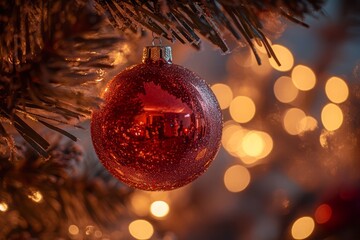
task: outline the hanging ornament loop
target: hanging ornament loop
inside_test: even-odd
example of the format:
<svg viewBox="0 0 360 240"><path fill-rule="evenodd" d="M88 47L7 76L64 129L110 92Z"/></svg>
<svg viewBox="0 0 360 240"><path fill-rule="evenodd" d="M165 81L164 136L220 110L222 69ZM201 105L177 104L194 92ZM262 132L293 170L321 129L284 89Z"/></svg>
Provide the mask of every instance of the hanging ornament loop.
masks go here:
<svg viewBox="0 0 360 240"><path fill-rule="evenodd" d="M163 46L161 37L155 36L153 34L152 46L148 46L144 47L143 52L142 62L144 63L153 62L160 62L168 64L172 64L172 54L171 47L169 46Z"/></svg>
<svg viewBox="0 0 360 240"><path fill-rule="evenodd" d="M161 48L162 44L162 38L161 37L153 36L152 45L153 46L160 46ZM156 41L157 39L158 43L156 45Z"/></svg>

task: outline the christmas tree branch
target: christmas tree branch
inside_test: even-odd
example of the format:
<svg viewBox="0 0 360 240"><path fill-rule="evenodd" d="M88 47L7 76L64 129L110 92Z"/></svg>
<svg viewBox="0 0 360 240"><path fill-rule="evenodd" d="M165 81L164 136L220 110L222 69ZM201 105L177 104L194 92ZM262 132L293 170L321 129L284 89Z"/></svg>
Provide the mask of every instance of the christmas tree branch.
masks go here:
<svg viewBox="0 0 360 240"><path fill-rule="evenodd" d="M70 224L76 224L80 227L91 225L101 230L105 237L108 228L109 232L122 219L130 219L129 212L125 209L124 202L131 192L128 188L122 187L120 183L113 183L109 182L98 162L92 162L90 158L85 161L82 149L72 142L60 144L60 137L49 146L49 160L45 161L32 151L26 148L19 149L21 154L16 157L16 161L9 161L7 154L0 154L0 210L1 216L0 223L3 227L0 231L1 239L29 239L36 236L41 239L68 238L68 228ZM79 168L83 168L84 172L78 172ZM22 235L29 234L28 238Z"/></svg>
<svg viewBox="0 0 360 240"><path fill-rule="evenodd" d="M39 153L48 158L47 149L49 145L45 139L38 134L33 125L27 124L25 120L36 122L52 130L59 132L73 140L77 140L73 135L54 125L60 123L75 126L74 122L91 114L91 110L99 105L100 101L93 89L96 83L102 80L105 74L104 69L111 68L115 59L115 50L126 60L126 55L122 50L122 44L125 39L120 35L115 33L110 26L104 23L104 18L98 14L87 1L81 1L71 2L62 0L52 1L33 1L23 0L17 2L7 1L1 2L1 8L5 10L0 13L0 51L2 58L0 62L0 121L10 123L25 140ZM1 130L1 136L6 137L5 133Z"/></svg>
<svg viewBox="0 0 360 240"><path fill-rule="evenodd" d="M106 69L112 67L114 60L113 50L120 52L120 57L126 59L130 51L122 51L121 44L129 38L134 39L144 28L171 41L177 40L195 47L200 48L201 39L205 38L225 52L230 50L226 43L229 35L238 43L248 45L253 51L259 64L260 60L254 45L264 45L269 57L273 58L280 64L271 48L264 33L270 29L264 28L264 24L282 15L294 22L304 25L301 21L304 15L320 10L323 0L279 1L212 0L185 1L97 0L91 1L81 0L73 1L57 0L53 1L45 0L25 0L15 1L8 0L0 2L0 53L2 57L0 63L0 121L9 123L24 137L35 150L43 156L48 157L46 140L33 129L33 125L26 124L26 119L61 133L74 140L74 136L54 124L67 123L73 126L75 121L90 115L91 109L99 105L100 100L92 90L97 82L101 81ZM114 33L114 28L123 32L121 36ZM129 42L125 45L129 49Z"/></svg>
<svg viewBox="0 0 360 240"><path fill-rule="evenodd" d="M187 43L199 48L200 42L200 35L205 38L225 52L230 50L226 43L225 34L230 33L239 42L243 37L249 46L253 51L259 64L260 60L254 47L253 40L260 45L265 45L269 56L276 59L275 55L262 32L263 27L262 22L270 20L261 18L261 14L269 12L284 16L288 19L303 26L309 26L301 21L305 14L320 10L323 0L295 1L247 1L243 0L233 1L218 0L200 1L136 1L128 0L124 1L112 0L95 0L97 4L96 7L101 13L105 13L109 20L116 29L124 30L136 31L137 29L144 28L171 41L179 40L182 43Z"/></svg>

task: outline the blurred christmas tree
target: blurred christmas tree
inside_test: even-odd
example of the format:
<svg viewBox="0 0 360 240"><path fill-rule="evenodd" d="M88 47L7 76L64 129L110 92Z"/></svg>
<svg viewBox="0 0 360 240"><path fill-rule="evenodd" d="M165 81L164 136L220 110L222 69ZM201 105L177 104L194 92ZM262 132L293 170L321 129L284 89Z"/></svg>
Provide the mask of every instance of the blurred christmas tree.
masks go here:
<svg viewBox="0 0 360 240"><path fill-rule="evenodd" d="M292 239L326 239L359 239L359 175L357 159L359 155L359 84L351 83L347 96L342 90L343 81L337 77L327 81L327 72L336 57L341 45L350 37L358 37L359 17L359 5L356 0L340 1L338 20L322 33L324 37L323 50L314 69L319 81L312 81L312 75L306 75L308 80L296 80L297 71L302 76L312 71L302 64L293 68L292 58L283 58L288 52L280 45L273 44L268 40L277 37L284 29L283 23L291 21L306 27L302 19L308 14L318 16L324 3L320 0L282 1L246 0L188 1L127 1L105 0L85 1L45 0L37 1L23 0L15 1L5 0L0 3L0 72L0 205L1 239L146 239ZM213 85L213 89L219 99L222 110L230 106L231 120L224 125L223 147L232 157L243 161L226 171L224 179L226 188L231 192L239 192L247 188L248 194L236 200L235 206L220 217L214 217L229 199L209 188L209 184L185 192L179 191L172 194L135 192L111 177L91 156L91 146L79 146L73 133L73 128L83 128L93 109L100 105L99 92L115 66L119 69L132 62L132 57L137 58L138 44L151 33L170 41L183 43L188 48L200 49L201 40L205 39L226 54L235 49L250 49L252 53L247 59L244 51L231 53L228 62L233 92L226 84ZM284 77L275 81L273 102L266 99L270 84L252 80L267 76L270 68L267 58L275 69L286 72L292 69L292 86ZM309 115L324 87L328 98L333 102L322 109L321 118L324 128L318 127L317 120ZM255 112L235 112L237 102L251 110L256 99L257 117L253 119ZM157 221L168 213L168 199L174 200L173 216L166 221ZM246 67L250 62L263 63L260 70ZM248 95L231 99L235 88L242 89L238 95ZM237 179L238 175L249 176L249 180ZM312 210L315 217L298 218L302 215L310 215ZM355 78L360 76L358 65L354 72ZM216 207L210 204L217 200L222 203ZM224 92L230 99L224 100L220 97ZM319 226L314 232L314 219ZM215 200L204 201L212 195ZM299 91L308 94L298 97ZM253 180L249 186L251 172ZM259 164L264 158L267 162ZM135 220L140 217L147 220ZM244 207L242 201L249 205Z"/></svg>

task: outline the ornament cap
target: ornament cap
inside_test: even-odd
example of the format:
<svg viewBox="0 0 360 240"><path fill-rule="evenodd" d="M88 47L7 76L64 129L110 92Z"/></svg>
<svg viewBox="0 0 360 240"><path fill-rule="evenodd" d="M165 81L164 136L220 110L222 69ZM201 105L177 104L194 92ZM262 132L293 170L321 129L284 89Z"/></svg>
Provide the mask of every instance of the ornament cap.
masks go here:
<svg viewBox="0 0 360 240"><path fill-rule="evenodd" d="M145 63L150 61L151 62L162 61L168 64L171 64L172 62L172 54L171 47L169 46L146 46L145 48L144 46L143 53L142 62Z"/></svg>

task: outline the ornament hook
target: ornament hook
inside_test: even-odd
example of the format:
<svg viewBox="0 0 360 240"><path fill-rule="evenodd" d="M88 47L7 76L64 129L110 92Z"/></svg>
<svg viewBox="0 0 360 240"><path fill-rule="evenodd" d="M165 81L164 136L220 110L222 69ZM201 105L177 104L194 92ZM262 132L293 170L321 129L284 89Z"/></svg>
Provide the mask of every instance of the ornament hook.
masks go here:
<svg viewBox="0 0 360 240"><path fill-rule="evenodd" d="M155 36L154 32L152 32L152 38L153 36L152 42L152 46L162 46L162 40L161 36ZM155 42L157 39L158 43L156 44Z"/></svg>
<svg viewBox="0 0 360 240"><path fill-rule="evenodd" d="M152 33L153 38L152 42L152 46L148 46L143 49L143 55L142 62L144 63L149 61L154 62L159 61L159 60L168 64L172 64L172 60L171 47L169 46L163 46L162 43L162 39L161 35L156 37L153 31Z"/></svg>

